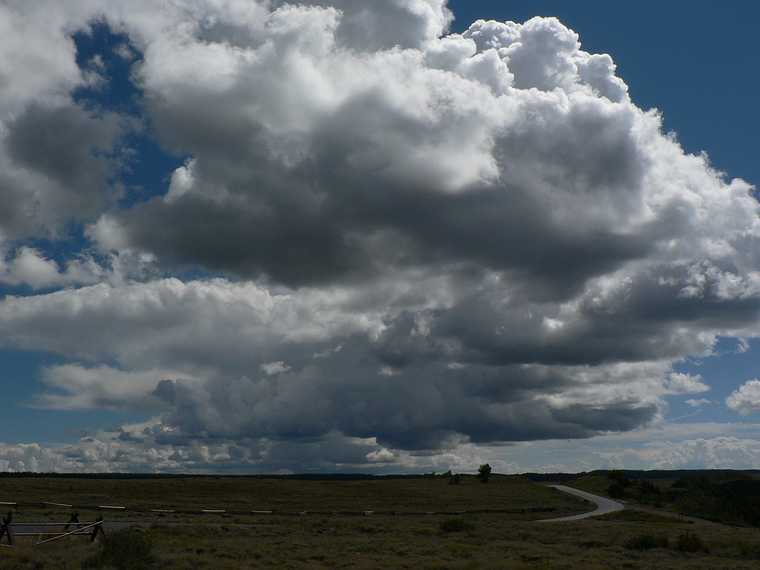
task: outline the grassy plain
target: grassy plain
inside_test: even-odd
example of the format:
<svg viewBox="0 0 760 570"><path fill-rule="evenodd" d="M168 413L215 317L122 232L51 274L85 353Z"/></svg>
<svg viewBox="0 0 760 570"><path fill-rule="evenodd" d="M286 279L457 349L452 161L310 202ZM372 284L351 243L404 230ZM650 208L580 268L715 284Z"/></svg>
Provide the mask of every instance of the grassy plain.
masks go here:
<svg viewBox="0 0 760 570"><path fill-rule="evenodd" d="M299 516L196 516L168 515L164 517L106 514L106 521L125 517L142 520L141 531L131 531L133 542L149 544L153 561L133 555L135 566L111 564L116 568L197 568L220 569L257 568L330 569L334 568L493 569L553 568L560 569L674 569L757 568L760 563L760 533L757 529L678 521L649 514L626 511L600 518L568 523L543 523L529 520L589 510L588 504L521 478L495 478L486 485L465 477L461 485L450 485L442 478L388 479L365 481L310 481L243 478L202 478L129 480L0 478L0 500L119 504L184 508L215 507L239 510L271 508L279 512L349 510L414 510L507 509L513 512L496 514L405 516L333 516L318 514ZM88 544L85 538L73 539L36 547L29 538L14 549L0 549L0 568L46 569L96 567L102 546ZM60 520L67 511L33 510L18 511L17 521L42 517ZM699 536L698 548L691 552L679 550L682 535ZM537 506L555 509L546 513L521 512ZM107 541L114 545L118 534L111 533ZM97 514L81 512L83 520Z"/></svg>
<svg viewBox="0 0 760 570"><path fill-rule="evenodd" d="M495 476L486 486L473 477L463 477L461 485L449 485L446 477L423 477L329 480L307 480L291 478L220 477L196 477L133 479L102 479L88 478L0 477L0 501L48 502L97 505L125 505L134 509L166 508L181 509L223 509L239 511L268 510L287 512L388 510L401 511L440 511L547 508L561 513L584 511L583 503L565 494L533 483L521 477L503 477Z"/></svg>

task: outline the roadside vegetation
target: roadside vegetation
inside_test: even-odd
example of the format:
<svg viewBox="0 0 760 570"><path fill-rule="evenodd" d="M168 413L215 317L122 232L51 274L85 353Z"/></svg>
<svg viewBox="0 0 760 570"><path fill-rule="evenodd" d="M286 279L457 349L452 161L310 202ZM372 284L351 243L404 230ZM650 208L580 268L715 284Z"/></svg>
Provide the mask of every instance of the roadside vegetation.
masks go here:
<svg viewBox="0 0 760 570"><path fill-rule="evenodd" d="M672 473L627 471L601 471L582 475L566 484L613 498L626 500L633 504L676 512L685 515L728 524L760 527L760 478L756 472L726 471L701 471Z"/></svg>

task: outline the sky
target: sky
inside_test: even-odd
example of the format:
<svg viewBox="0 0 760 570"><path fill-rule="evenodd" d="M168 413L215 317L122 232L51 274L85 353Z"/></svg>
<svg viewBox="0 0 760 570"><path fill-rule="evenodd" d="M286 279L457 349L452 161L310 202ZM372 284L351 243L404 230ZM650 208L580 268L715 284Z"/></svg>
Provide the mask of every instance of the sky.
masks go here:
<svg viewBox="0 0 760 570"><path fill-rule="evenodd" d="M487 461L499 472L581 471L599 468L760 468L760 380L759 363L760 268L756 97L760 56L752 35L760 8L746 3L690 2L688 10L673 3L446 0L249 0L24 2L0 1L0 463L0 471L127 472L396 472L472 471Z"/></svg>

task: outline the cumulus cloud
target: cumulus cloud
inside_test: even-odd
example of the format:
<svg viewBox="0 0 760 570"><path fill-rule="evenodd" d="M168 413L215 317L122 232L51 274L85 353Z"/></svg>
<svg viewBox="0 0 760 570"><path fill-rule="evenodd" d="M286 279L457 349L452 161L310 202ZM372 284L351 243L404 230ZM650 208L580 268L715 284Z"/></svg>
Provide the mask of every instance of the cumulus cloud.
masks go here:
<svg viewBox="0 0 760 570"><path fill-rule="evenodd" d="M754 379L746 382L736 390L730 394L726 400L726 404L729 408L738 413L745 416L755 413L760 412L760 380Z"/></svg>
<svg viewBox="0 0 760 570"><path fill-rule="evenodd" d="M160 383L169 379L178 382L191 382L195 379L187 379L184 374L170 371L148 370L141 372L128 372L106 366L87 367L71 364L46 367L42 372L42 382L47 388L46 393L42 394L36 403L38 407L63 410L92 409L118 409L122 408L143 409L156 406L154 393Z"/></svg>
<svg viewBox="0 0 760 570"><path fill-rule="evenodd" d="M688 394L696 394L705 392L710 390L710 387L705 384L701 375L696 375L674 372L669 375L666 387L669 393L677 395Z"/></svg>
<svg viewBox="0 0 760 570"><path fill-rule="evenodd" d="M45 257L44 253L37 249L29 247L21 247L14 255L4 259L0 256L0 283L16 286L26 285L36 290L71 285L98 283L102 279L105 271L92 257L84 256L78 259L70 260L63 271L56 261Z"/></svg>
<svg viewBox="0 0 760 570"><path fill-rule="evenodd" d="M408 312L355 310L370 293L364 290L305 290L274 295L264 288L221 281L183 283L177 279L125 286L99 285L33 297L13 297L0 302L0 326L6 346L48 351L93 362L117 361L126 372L103 368L87 369L77 366L50 369L44 379L49 386L66 394L45 395L41 402L58 407L136 407L149 396L164 403L166 423L189 435L213 434L217 437L276 437L290 434L317 437L335 430L352 437L375 437L381 442L403 448L437 447L462 435L477 441L588 436L603 430L631 429L658 414L657 385L668 364L617 364L590 368L584 365L493 364L474 358L469 364L452 367L423 323L408 331ZM412 357L413 362L399 361L398 348L389 353L389 330L394 342L430 344L430 353ZM175 382L182 375L206 380L199 383ZM384 373L391 362L398 371L391 376ZM174 370L173 374L157 374L155 369ZM402 300L408 291L393 291ZM417 299L422 306L430 299Z"/></svg>
<svg viewBox="0 0 760 570"><path fill-rule="evenodd" d="M688 399L684 402L691 407L696 408L701 408L704 406L709 405L713 403L710 399L700 398L698 399Z"/></svg>
<svg viewBox="0 0 760 570"><path fill-rule="evenodd" d="M121 136L128 128L128 123L114 111L87 108L73 100L73 90L90 86L98 77L76 65L76 46L70 34L79 29L86 29L88 21L95 17L94 3L78 2L65 6L51 2L34 3L6 2L0 8L0 123L0 200L4 205L0 212L0 233L9 239L57 235L72 221L91 220L109 203L112 193L110 178L117 167L116 147Z"/></svg>
<svg viewBox="0 0 760 570"><path fill-rule="evenodd" d="M754 469L760 464L760 443L755 439L750 439L725 436L706 439L699 438L675 442L653 442L640 449L626 450L617 457L618 465L631 467L642 465L656 469Z"/></svg>
<svg viewBox="0 0 760 570"><path fill-rule="evenodd" d="M72 219L91 221L85 232L112 267L87 278L32 248L17 247L0 266L0 282L66 290L0 299L0 341L3 347L56 353L71 362L44 370L40 405L64 409L150 407L158 417L145 446L172 445L165 461L195 461L179 449L222 458L278 448L284 466L294 448L314 462L320 444L337 464L380 464L468 445L590 436L634 429L662 418L666 396L704 393L709 387L702 377L673 371L685 357L713 355L717 337L754 338L760 309L759 207L749 184L713 170L706 155L688 155L662 125L660 114L637 107L609 55L584 52L580 36L554 18L535 18L523 23L478 20L464 34L447 34L452 16L443 0L240 2L111 3L80 0L67 11L52 5L49 23L37 9L14 3L0 9L50 38L60 69L43 81L17 67L0 73L24 78L2 104L0 172L14 180L0 187L14 206L0 213L0 228L9 239ZM70 32L86 28L95 17L129 39L115 48L133 63L132 75L158 142L188 159L171 176L164 195L127 206L108 201L109 159L124 129L122 118L106 110L85 109L72 101L71 90L89 81L74 59ZM744 387L729 406L748 411ZM20 50L16 34L2 49ZM187 271L209 277L182 280ZM36 449L13 451L38 457Z"/></svg>
<svg viewBox="0 0 760 570"><path fill-rule="evenodd" d="M155 418L142 423L125 425L113 431L101 430L66 445L20 444L0 444L0 470L9 471L252 473L333 472L337 469L345 471L383 473L476 472L479 465L488 462L500 473L551 472L576 472L597 469L643 469L756 468L760 463L760 449L757 424L686 424L664 425L627 433L602 436L593 440L553 440L496 446L458 442L438 451L391 450L380 445L372 438L349 438L334 432L320 438L184 440Z"/></svg>

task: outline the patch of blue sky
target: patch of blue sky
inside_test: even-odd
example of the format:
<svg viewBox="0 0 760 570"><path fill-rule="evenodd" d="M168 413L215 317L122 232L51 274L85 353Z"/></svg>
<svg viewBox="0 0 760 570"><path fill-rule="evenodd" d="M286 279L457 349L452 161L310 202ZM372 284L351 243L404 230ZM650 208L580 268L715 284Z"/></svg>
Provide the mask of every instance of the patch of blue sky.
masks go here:
<svg viewBox="0 0 760 570"><path fill-rule="evenodd" d="M144 108L143 95L135 79L134 70L143 57L126 35L113 31L106 23L96 22L86 31L77 32L73 37L77 50L77 63L81 69L98 73L104 80L91 86L80 88L73 94L75 101L81 105L98 110L117 112L135 119L136 128L130 129L122 142L125 163L118 180L125 186L125 191L119 202L120 207L128 207L154 197L163 195L167 192L171 173L187 161L187 156L177 155L162 147L157 141Z"/></svg>
<svg viewBox="0 0 760 570"><path fill-rule="evenodd" d="M731 393L748 380L760 377L760 367L758 363L758 349L760 341L751 339L744 347L733 338L721 337L715 347L715 356L704 358L690 358L675 367L677 371L701 376L711 389L707 392L674 397L670 398L670 406L669 415L670 419L683 418L692 414L698 415L699 421L719 421L748 422L757 421L756 417L743 417L726 407L725 400ZM711 403L696 409L685 403L690 399L709 399Z"/></svg>
<svg viewBox="0 0 760 570"><path fill-rule="evenodd" d="M7 350L0 350L0 389L3 393L0 397L0 442L27 442L54 441L58 443L74 442L84 435L105 425L118 425L147 419L146 414L108 410L78 410L75 414L70 411L45 409L35 406L35 400L44 387L39 378L45 367L63 364L67 360L58 356L42 352Z"/></svg>

